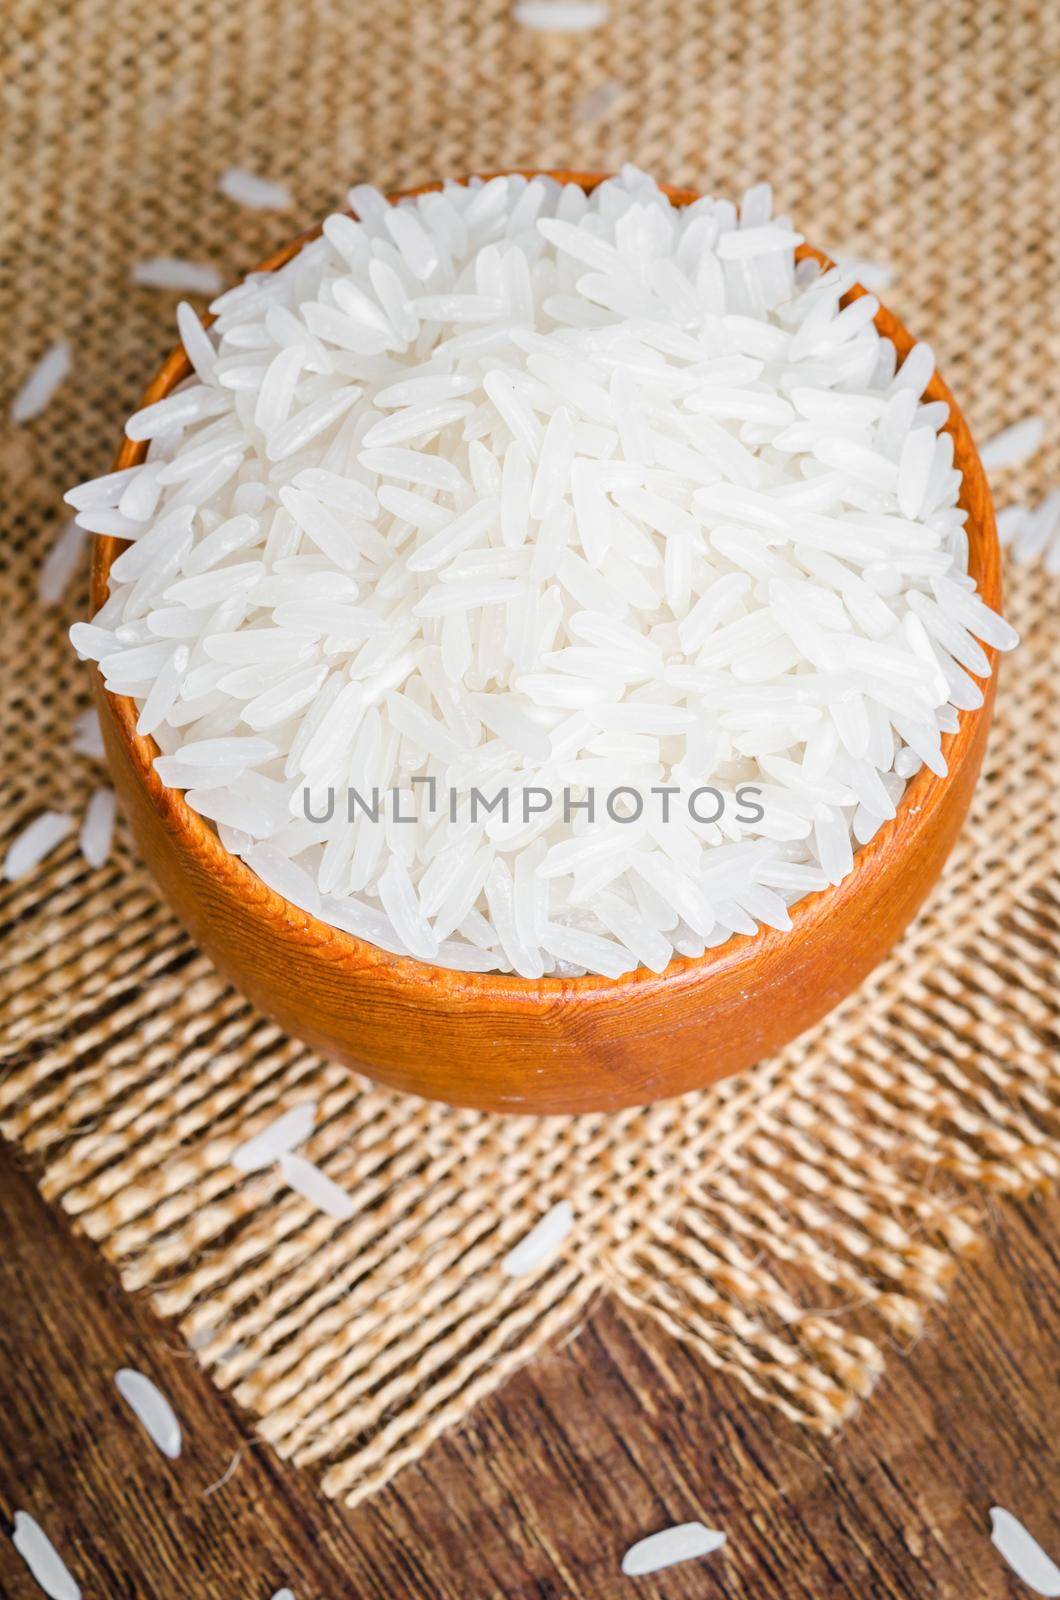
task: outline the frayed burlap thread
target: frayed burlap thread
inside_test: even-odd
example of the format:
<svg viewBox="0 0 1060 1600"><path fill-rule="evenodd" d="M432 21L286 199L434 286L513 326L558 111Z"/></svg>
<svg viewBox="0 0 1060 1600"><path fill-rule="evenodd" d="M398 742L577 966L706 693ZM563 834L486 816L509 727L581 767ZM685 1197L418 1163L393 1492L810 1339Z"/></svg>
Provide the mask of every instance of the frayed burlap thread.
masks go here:
<svg viewBox="0 0 1060 1600"><path fill-rule="evenodd" d="M410 1101L357 1082L282 1035L225 985L174 924L120 830L113 860L93 873L70 838L38 872L0 897L0 1129L36 1162L43 1188L180 1330L280 1453L315 1469L326 1492L355 1502L385 1482L529 1358L556 1345L599 1293L620 1297L790 1418L826 1432L847 1419L895 1351L915 1339L981 1221L984 1189L1021 1195L1057 1180L1060 1113L1060 582L1018 568L1008 574L1007 609L1025 641L1003 670L998 717L972 818L927 911L860 992L780 1056L704 1094L611 1117L502 1119ZM67 747L88 687L63 638L84 605L84 571L61 607L39 605L34 573L62 524L61 490L109 465L121 424L170 339L174 296L129 286L135 260L168 253L214 263L229 279L338 202L354 179L395 187L436 176L535 163L605 168L630 158L671 181L730 191L766 175L812 242L890 264L894 309L932 343L979 436L1034 410L1050 419L1046 449L1000 484L1005 497L1040 494L1060 481L1060 368L1055 221L1060 212L1060 11L1047 4L844 0L752 0L739 6L634 0L584 39L546 39L516 27L503 0L364 1L190 0L171 21L131 0L118 30L106 0L16 0L7 24L0 300L5 312L5 399L54 337L71 339L76 371L44 418L2 439L2 844L44 805L79 812L101 772ZM241 1176L229 1162L235 1145L305 1098L320 1106L308 1153L356 1198L357 1215L343 1224L319 1215L270 1172ZM504 1278L499 1261L528 1225L559 1197L572 1201L577 1225L557 1261L526 1281ZM216 175L234 162L290 185L297 206L284 217L239 211L216 191Z"/></svg>

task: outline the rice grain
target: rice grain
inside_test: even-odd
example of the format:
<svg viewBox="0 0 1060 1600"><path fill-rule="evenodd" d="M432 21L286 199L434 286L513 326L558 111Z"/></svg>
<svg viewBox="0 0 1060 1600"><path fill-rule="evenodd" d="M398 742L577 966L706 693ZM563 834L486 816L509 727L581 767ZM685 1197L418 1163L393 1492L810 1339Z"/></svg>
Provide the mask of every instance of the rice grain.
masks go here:
<svg viewBox="0 0 1060 1600"><path fill-rule="evenodd" d="M557 1251L572 1229L575 1221L572 1205L567 1201L561 1201L553 1205L525 1236L506 1254L501 1263L501 1271L505 1276L514 1277L526 1275L546 1263Z"/></svg>
<svg viewBox="0 0 1060 1600"><path fill-rule="evenodd" d="M154 257L135 264L131 271L132 282L142 286L205 295L214 295L220 292L222 285L220 273L212 266L178 257Z"/></svg>
<svg viewBox="0 0 1060 1600"><path fill-rule="evenodd" d="M288 1151L279 1156L280 1172L291 1188L325 1214L337 1220L348 1220L356 1214L356 1207L352 1198L326 1175L321 1169L298 1154Z"/></svg>
<svg viewBox="0 0 1060 1600"><path fill-rule="evenodd" d="M239 205L256 210L287 210L292 202L290 192L282 185L263 178L237 166L232 166L223 171L218 180L218 187L221 193Z"/></svg>
<svg viewBox="0 0 1060 1600"><path fill-rule="evenodd" d="M20 386L13 399L9 414L12 424L19 425L34 419L43 412L72 370L72 352L68 341L60 340L51 345L42 355Z"/></svg>
<svg viewBox="0 0 1060 1600"><path fill-rule="evenodd" d="M578 33L590 31L605 24L608 18L608 6L600 0L519 0L513 7L513 17L518 24L533 31L564 33Z"/></svg>
<svg viewBox="0 0 1060 1600"><path fill-rule="evenodd" d="M182 1431L175 1413L169 1401L152 1380L134 1369L122 1368L116 1373L115 1384L120 1394L133 1411L149 1436L163 1454L172 1460L180 1457L182 1446Z"/></svg>
<svg viewBox="0 0 1060 1600"><path fill-rule="evenodd" d="M81 1590L52 1543L34 1518L24 1511L15 1511L12 1543L34 1579L49 1600L81 1600Z"/></svg>
<svg viewBox="0 0 1060 1600"><path fill-rule="evenodd" d="M43 605L55 605L61 600L80 563L85 547L85 536L76 519L72 519L64 525L50 549L40 569L38 577L38 598Z"/></svg>
<svg viewBox="0 0 1060 1600"><path fill-rule="evenodd" d="M1039 448L1045 433L1045 418L1033 414L1007 427L986 441L980 448L980 459L985 470L992 471L1019 464L1030 456Z"/></svg>
<svg viewBox="0 0 1060 1600"><path fill-rule="evenodd" d="M88 864L95 869L104 865L110 853L116 813L116 796L111 788L100 788L95 791L89 801L81 828L79 841L81 852Z"/></svg>
<svg viewBox="0 0 1060 1600"><path fill-rule="evenodd" d="M990 1511L992 1529L991 1541L1020 1581L1037 1594L1051 1598L1060 1596L1060 1569L1017 1518L1005 1509L993 1506Z"/></svg>
<svg viewBox="0 0 1060 1600"><path fill-rule="evenodd" d="M3 877L9 881L14 881L28 875L66 838L74 824L68 815L47 809L41 813L18 834L9 847L4 858Z"/></svg>
<svg viewBox="0 0 1060 1600"><path fill-rule="evenodd" d="M710 1555L725 1544L727 1535L695 1521L671 1527L642 1539L628 1549L622 1560L621 1569L625 1576L643 1576L688 1561Z"/></svg>
<svg viewBox="0 0 1060 1600"><path fill-rule="evenodd" d="M252 1172L267 1168L308 1139L316 1123L317 1109L315 1102L304 1102L293 1107L269 1124L257 1134L237 1147L230 1158L233 1165L243 1172Z"/></svg>
<svg viewBox="0 0 1060 1600"><path fill-rule="evenodd" d="M92 707L78 715L73 725L72 747L77 753L94 760L103 760L105 756L105 749L97 711Z"/></svg>

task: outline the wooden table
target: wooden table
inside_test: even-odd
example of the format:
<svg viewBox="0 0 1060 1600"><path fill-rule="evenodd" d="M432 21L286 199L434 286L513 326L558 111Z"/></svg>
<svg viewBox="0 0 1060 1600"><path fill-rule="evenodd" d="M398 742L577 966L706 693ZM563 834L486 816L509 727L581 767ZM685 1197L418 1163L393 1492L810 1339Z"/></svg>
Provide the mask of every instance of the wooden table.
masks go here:
<svg viewBox="0 0 1060 1600"><path fill-rule="evenodd" d="M47 1528L90 1600L266 1600L287 1583L298 1600L613 1600L682 1600L711 1595L736 1600L997 1599L1029 1595L989 1544L988 1507L1009 1506L1060 1559L1059 1199L998 1209L986 1251L964 1268L949 1303L913 1350L895 1350L875 1398L835 1442L825 1442L787 1425L648 1324L601 1303L576 1340L519 1373L457 1436L449 1436L369 1503L351 1513L322 1499L309 1476L278 1460L143 1302L125 1294L96 1251L45 1205L11 1150L0 1150L0 1514L27 1509ZM697 1515L728 1532L727 1548L709 1559L637 1581L619 1575L622 1550L638 1536ZM185 1453L171 1464L154 1449L117 1396L111 1377L123 1363L149 1371L169 1394L185 1426ZM8 1600L39 1600L40 1592L6 1540L0 1540L0 1593Z"/></svg>

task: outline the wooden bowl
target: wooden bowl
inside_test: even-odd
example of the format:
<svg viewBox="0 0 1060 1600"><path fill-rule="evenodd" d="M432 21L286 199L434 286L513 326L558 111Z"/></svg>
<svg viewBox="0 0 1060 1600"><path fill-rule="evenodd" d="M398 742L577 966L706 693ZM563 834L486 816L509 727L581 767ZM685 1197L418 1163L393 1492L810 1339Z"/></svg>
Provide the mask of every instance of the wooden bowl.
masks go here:
<svg viewBox="0 0 1060 1600"><path fill-rule="evenodd" d="M961 713L959 730L942 741L950 772L943 780L924 768L908 785L893 819L858 853L850 876L793 907L791 931L738 936L698 959L676 957L660 976L642 969L619 979L464 974L396 956L327 925L284 900L223 847L212 827L160 781L152 766L156 745L136 735L133 700L107 692L96 673L97 696L114 783L141 850L175 913L221 971L265 1013L320 1052L394 1088L458 1104L498 1111L552 1113L615 1109L697 1089L777 1051L843 999L895 943L937 879L966 815L984 752L992 709L997 653L990 650L991 674L981 709ZM946 402L968 524L971 571L988 606L1000 606L999 547L988 485L968 428L946 385L936 373L926 396ZM157 401L189 374L189 363L179 346L162 366L140 403ZM123 544L107 536L96 540L92 576L93 607L106 599L109 568ZM904 358L914 341L892 315L881 308L875 322ZM258 270L274 270L286 262L319 228L274 253ZM115 465L121 469L141 462L147 447L125 440ZM607 174L558 172L551 175L592 189ZM696 199L692 191L666 188L675 205ZM805 246L799 254L827 259Z"/></svg>

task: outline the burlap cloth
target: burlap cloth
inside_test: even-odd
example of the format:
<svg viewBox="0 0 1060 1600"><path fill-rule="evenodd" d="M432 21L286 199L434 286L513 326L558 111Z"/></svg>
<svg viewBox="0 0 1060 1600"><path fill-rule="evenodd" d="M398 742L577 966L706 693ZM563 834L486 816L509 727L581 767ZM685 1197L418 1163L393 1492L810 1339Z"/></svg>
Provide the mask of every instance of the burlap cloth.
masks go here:
<svg viewBox="0 0 1060 1600"><path fill-rule="evenodd" d="M913 1338L977 1225L984 1186L1020 1194L1057 1176L1060 780L1059 583L1033 571L1009 573L1007 607L1026 641L1003 673L998 719L973 817L929 909L862 992L780 1057L706 1094L611 1118L501 1120L376 1093L283 1037L223 984L177 928L121 834L113 860L92 873L70 840L33 879L3 890L1 1129L40 1162L45 1192L97 1240L129 1286L146 1288L282 1453L318 1466L326 1492L356 1500L379 1485L577 1318L601 1289L645 1310L764 1400L822 1431L838 1425L872 1387L888 1351ZM2 540L3 841L44 804L80 810L97 771L65 750L87 681L65 644L65 625L84 608L82 577L63 608L40 608L34 571L60 525L59 491L109 465L121 422L171 338L173 296L129 286L132 262L174 253L216 263L229 279L339 202L354 179L396 187L440 175L534 163L605 169L630 158L668 180L729 191L766 175L813 243L860 251L894 266L890 300L912 329L929 338L979 437L1033 409L1050 419L1046 451L1000 486L1005 498L1060 482L1060 261L1060 6L971 0L613 1L610 25L579 40L544 39L512 24L507 0L188 0L182 5L23 2L5 15L3 280L4 398L58 333L74 344L77 373L42 420L5 437ZM355 1220L336 1226L264 1174L242 1179L227 1162L234 1143L293 1099L319 1096L322 1122L309 1150L358 1200ZM531 1220L560 1196L573 1200L578 1228L558 1264L529 1281L504 1279L497 1262ZM284 218L240 211L216 192L216 176L234 162L290 184L297 207Z"/></svg>

